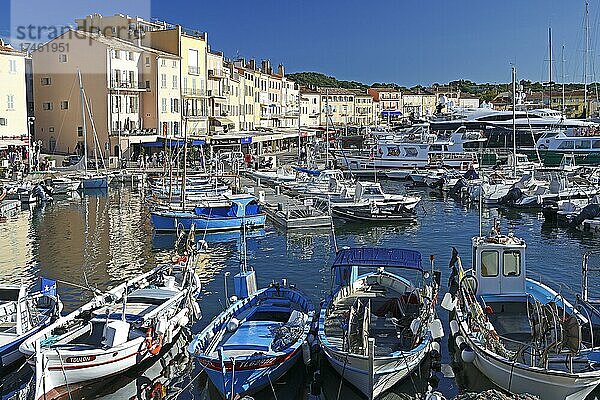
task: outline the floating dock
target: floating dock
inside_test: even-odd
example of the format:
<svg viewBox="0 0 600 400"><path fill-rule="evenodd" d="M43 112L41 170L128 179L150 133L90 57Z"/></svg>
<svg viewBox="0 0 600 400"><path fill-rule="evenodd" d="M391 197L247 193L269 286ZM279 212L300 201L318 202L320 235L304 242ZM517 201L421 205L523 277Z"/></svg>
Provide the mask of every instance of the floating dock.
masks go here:
<svg viewBox="0 0 600 400"><path fill-rule="evenodd" d="M278 187L267 187L247 177L238 177L239 182L234 182L233 186L238 190L253 194L257 197L267 217L275 224L285 229L300 229L326 227L330 227L332 223L331 216L314 206L313 199L299 199L282 193Z"/></svg>

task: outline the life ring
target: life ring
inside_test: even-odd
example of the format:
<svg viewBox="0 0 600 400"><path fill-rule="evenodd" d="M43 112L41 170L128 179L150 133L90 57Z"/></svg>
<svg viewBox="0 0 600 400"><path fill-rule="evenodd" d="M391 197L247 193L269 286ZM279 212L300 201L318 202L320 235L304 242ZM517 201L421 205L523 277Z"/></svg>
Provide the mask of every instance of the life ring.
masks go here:
<svg viewBox="0 0 600 400"><path fill-rule="evenodd" d="M148 352L152 355L158 355L160 352L162 348L163 342L163 335L159 335L157 339L155 340L153 336L153 330L152 328L148 328L146 335L145 341Z"/></svg>
<svg viewBox="0 0 600 400"><path fill-rule="evenodd" d="M415 139L415 135L414 134L410 134L409 137L410 140L414 140Z"/></svg>

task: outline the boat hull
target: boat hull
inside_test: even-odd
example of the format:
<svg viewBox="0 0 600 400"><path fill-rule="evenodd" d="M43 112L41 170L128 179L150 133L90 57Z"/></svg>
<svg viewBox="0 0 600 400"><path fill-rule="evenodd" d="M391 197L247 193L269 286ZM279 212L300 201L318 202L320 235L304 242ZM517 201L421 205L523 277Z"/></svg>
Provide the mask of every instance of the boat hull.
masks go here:
<svg viewBox="0 0 600 400"><path fill-rule="evenodd" d="M190 213L156 212L151 212L151 218L155 231L174 231L181 229L189 230L194 223L195 229L199 230L215 232L216 231L222 231L239 230L244 226L247 228L259 228L264 226L266 221L266 214L261 214L242 217L216 218L208 218Z"/></svg>
<svg viewBox="0 0 600 400"><path fill-rule="evenodd" d="M231 397L232 389L236 396L243 397L255 393L272 384L284 375L288 370L294 366L301 354L300 347L290 354L279 357L279 359L268 359L260 360L263 364L268 366L257 368L238 366L233 370L227 367L225 375L220 366L212 364L201 359L200 362L205 368L210 380L223 398L227 399Z"/></svg>
<svg viewBox="0 0 600 400"><path fill-rule="evenodd" d="M84 189L99 189L108 188L108 177L104 176L103 177L83 178L81 181L81 188Z"/></svg>

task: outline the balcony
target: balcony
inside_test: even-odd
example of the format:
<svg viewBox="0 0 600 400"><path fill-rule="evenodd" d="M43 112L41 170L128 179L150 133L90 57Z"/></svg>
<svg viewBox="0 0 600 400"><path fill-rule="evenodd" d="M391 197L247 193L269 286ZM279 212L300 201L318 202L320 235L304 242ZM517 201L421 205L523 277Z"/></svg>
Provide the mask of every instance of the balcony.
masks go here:
<svg viewBox="0 0 600 400"><path fill-rule="evenodd" d="M211 79L223 79L224 76L222 71L221 70L217 70L209 69L208 72L208 78Z"/></svg>
<svg viewBox="0 0 600 400"><path fill-rule="evenodd" d="M150 89L146 87L147 86L136 81L123 81L111 80L110 85L110 90L119 90L142 91L149 91Z"/></svg>
<svg viewBox="0 0 600 400"><path fill-rule="evenodd" d="M140 129L130 130L124 129L120 131L112 129L111 134L113 136L146 136L157 135L157 129L155 128L143 128L145 129Z"/></svg>
<svg viewBox="0 0 600 400"><path fill-rule="evenodd" d="M188 73L192 75L199 75L200 73L200 68L196 66L188 66Z"/></svg>
<svg viewBox="0 0 600 400"><path fill-rule="evenodd" d="M203 89L187 88L183 88L182 92L184 96L193 97L206 97L206 91Z"/></svg>

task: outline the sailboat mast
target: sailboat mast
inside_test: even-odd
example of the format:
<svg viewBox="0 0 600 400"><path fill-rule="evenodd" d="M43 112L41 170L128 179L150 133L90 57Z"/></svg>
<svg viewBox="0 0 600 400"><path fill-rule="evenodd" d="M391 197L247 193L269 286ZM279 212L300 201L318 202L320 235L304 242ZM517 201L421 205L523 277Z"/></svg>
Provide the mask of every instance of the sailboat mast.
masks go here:
<svg viewBox="0 0 600 400"><path fill-rule="evenodd" d="M586 0L585 5L584 27L585 41L584 59L583 68L584 92L583 119L587 118L587 67L588 62L589 40L589 29L588 8L589 4Z"/></svg>
<svg viewBox="0 0 600 400"><path fill-rule="evenodd" d="M552 109L552 56L552 34L551 27L549 27L549 38L548 36L549 42L549 76L548 80L549 92L549 108Z"/></svg>
<svg viewBox="0 0 600 400"><path fill-rule="evenodd" d="M185 128L184 135L184 139L183 152L184 150L183 159L183 171L182 175L181 194L181 199L182 211L185 211L186 205L186 189L187 167L187 143L188 139L187 126L187 115L184 119Z"/></svg>
<svg viewBox="0 0 600 400"><path fill-rule="evenodd" d="M327 87L325 91L326 97L326 104L325 108L326 112L326 162L325 169L329 169L329 107L328 98L329 98L328 94L328 90Z"/></svg>
<svg viewBox="0 0 600 400"><path fill-rule="evenodd" d="M516 89L516 69L514 65L512 67L512 79L513 99L512 118L513 140L513 158L514 156L513 165L513 172L516 177L517 160L517 156L516 133L516 94L517 96Z"/></svg>
<svg viewBox="0 0 600 400"><path fill-rule="evenodd" d="M85 104L83 86L81 73L79 68L77 69L80 89L81 103L81 109L83 124L82 126L84 142L83 141L84 152L83 156L84 160L84 170L87 174L87 129L86 125Z"/></svg>
<svg viewBox="0 0 600 400"><path fill-rule="evenodd" d="M562 44L561 51L561 71L562 91L562 113L564 117L565 111L565 86L564 65L564 50L565 46L563 45Z"/></svg>

